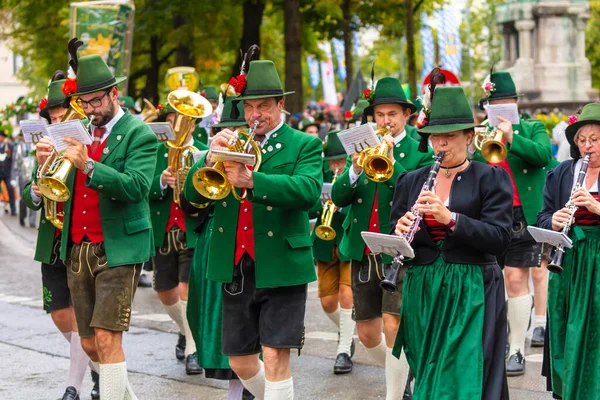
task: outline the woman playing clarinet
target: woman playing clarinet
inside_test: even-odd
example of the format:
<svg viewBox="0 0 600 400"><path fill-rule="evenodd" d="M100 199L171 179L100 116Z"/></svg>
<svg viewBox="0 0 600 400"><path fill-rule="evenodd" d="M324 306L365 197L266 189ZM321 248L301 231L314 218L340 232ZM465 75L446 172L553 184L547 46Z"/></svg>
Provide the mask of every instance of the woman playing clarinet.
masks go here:
<svg viewBox="0 0 600 400"><path fill-rule="evenodd" d="M600 104L588 104L583 109L580 116L569 118L571 123L566 129L566 135L570 145L572 159L563 162L548 173L544 190L544 204L537 220L538 227L560 231L568 231L574 247L566 250L557 270L563 273L550 273L548 293L548 321L549 351L545 355L545 365L549 361L549 388L557 398L567 399L597 399L600 395L600 205L598 199L598 181L600 169ZM561 259L555 255L554 260Z"/></svg>
<svg viewBox="0 0 600 400"><path fill-rule="evenodd" d="M391 226L395 227L395 234L407 238L414 234L411 245L415 252L415 258L404 263L408 267L404 280L404 295L401 310L401 321L394 350L396 356L403 349L415 378L414 399L454 399L463 400L482 399L491 400L508 398L504 357L507 329L503 274L495 259L509 243L512 218L513 193L509 174L501 168L467 160L467 148L473 138L475 124L470 106L461 86L435 88L434 75L429 90L431 101L425 122L418 131L421 137L420 151L426 150L429 139L436 155L444 155L432 190L421 190L431 168L426 167L401 175L396 186L391 215ZM421 222L415 227L416 212L422 216Z"/></svg>

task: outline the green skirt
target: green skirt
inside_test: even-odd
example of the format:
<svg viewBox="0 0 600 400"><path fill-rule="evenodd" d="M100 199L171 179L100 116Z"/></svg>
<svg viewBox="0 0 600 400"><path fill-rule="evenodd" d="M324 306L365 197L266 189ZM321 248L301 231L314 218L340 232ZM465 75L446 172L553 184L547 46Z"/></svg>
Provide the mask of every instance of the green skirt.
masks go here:
<svg viewBox="0 0 600 400"><path fill-rule="evenodd" d="M598 399L600 395L600 226L582 227L576 226L571 235L574 243L572 249L567 249L563 262L564 271L560 274L550 274L548 294L549 340L552 391L566 400L577 399Z"/></svg>
<svg viewBox="0 0 600 400"><path fill-rule="evenodd" d="M482 340L485 306L483 276L479 265L452 264L445 262L440 255L434 263L427 265L413 266L408 269L404 278L403 301L401 309L401 321L394 348L394 354L398 357L403 347L412 372L415 377L414 400L444 399L461 400L482 399L484 359Z"/></svg>
<svg viewBox="0 0 600 400"><path fill-rule="evenodd" d="M187 317L192 334L196 344L199 363L207 371L207 377L213 377L223 379L230 379L231 373L218 373L214 376L208 376L210 369L229 369L228 357L222 354L221 342L222 302L221 283L207 279L206 274L209 244L213 226L213 219L210 215L206 220L202 231L198 236L192 267L190 272Z"/></svg>

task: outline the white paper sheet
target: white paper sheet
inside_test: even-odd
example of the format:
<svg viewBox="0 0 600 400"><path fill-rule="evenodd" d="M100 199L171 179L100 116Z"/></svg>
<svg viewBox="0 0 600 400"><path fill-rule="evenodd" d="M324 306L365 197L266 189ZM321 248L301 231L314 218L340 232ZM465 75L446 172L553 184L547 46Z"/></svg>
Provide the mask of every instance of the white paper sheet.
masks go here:
<svg viewBox="0 0 600 400"><path fill-rule="evenodd" d="M321 196L321 200L326 201L330 199L331 199L332 183L323 183Z"/></svg>
<svg viewBox="0 0 600 400"><path fill-rule="evenodd" d="M35 145L41 138L45 136L49 136L47 131L47 127L48 123L45 119L37 119L33 120L21 120L19 123L26 143Z"/></svg>
<svg viewBox="0 0 600 400"><path fill-rule="evenodd" d="M92 144L92 137L80 120L72 120L50 125L46 128L50 137L51 137L57 152L61 153L71 145L63 141L64 138L70 138L76 140L84 145L88 145Z"/></svg>
<svg viewBox="0 0 600 400"><path fill-rule="evenodd" d="M367 124L343 131L338 133L338 137L343 145L345 150L348 155L358 152L360 152L367 148L374 147L380 144L380 142L371 125Z"/></svg>
<svg viewBox="0 0 600 400"><path fill-rule="evenodd" d="M509 121L513 124L519 124L519 117L518 108L516 103L509 104L500 104L488 105L486 109L487 110L488 118L490 125L495 127L499 125L501 121L497 117L499 116Z"/></svg>
<svg viewBox="0 0 600 400"><path fill-rule="evenodd" d="M175 134L169 122L153 122L146 124L150 127L157 137L159 142L163 142L175 140Z"/></svg>
<svg viewBox="0 0 600 400"><path fill-rule="evenodd" d="M192 155L195 163L197 163L204 155L208 153L208 150L201 150L203 151L194 152Z"/></svg>
<svg viewBox="0 0 600 400"><path fill-rule="evenodd" d="M241 163L250 166L254 166L256 162L256 158L254 154L248 154L235 152L216 150L212 150L211 159L212 162L217 162L232 161Z"/></svg>
<svg viewBox="0 0 600 400"><path fill-rule="evenodd" d="M553 231L531 226L528 226L527 228L529 232L536 241L540 243L547 243L555 247L561 245L567 248L572 248L572 241L568 236L561 232Z"/></svg>
<svg viewBox="0 0 600 400"><path fill-rule="evenodd" d="M399 253L408 258L414 258L415 254L413 249L408 242L404 238L394 235L389 235L364 231L360 233L369 248L373 253L383 253L395 257Z"/></svg>

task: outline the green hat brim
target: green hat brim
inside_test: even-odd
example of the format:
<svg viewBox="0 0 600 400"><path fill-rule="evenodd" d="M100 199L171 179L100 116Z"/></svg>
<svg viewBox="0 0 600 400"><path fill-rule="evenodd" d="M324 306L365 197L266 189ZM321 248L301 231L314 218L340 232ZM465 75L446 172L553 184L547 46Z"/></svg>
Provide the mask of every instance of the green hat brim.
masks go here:
<svg viewBox="0 0 600 400"><path fill-rule="evenodd" d="M243 96L237 97L235 101L251 100L267 98L284 96L295 93L295 91L291 91L287 92L280 93L272 94L274 93L268 94L260 94Z"/></svg>
<svg viewBox="0 0 600 400"><path fill-rule="evenodd" d="M247 125L247 122L245 121L224 121L217 124L211 125L214 127L237 127Z"/></svg>
<svg viewBox="0 0 600 400"><path fill-rule="evenodd" d="M595 120L589 119L591 120L584 120L576 122L568 126L565 130L565 134L568 141L571 146L577 146L574 141L574 138L580 128L586 125L600 125L600 120Z"/></svg>
<svg viewBox="0 0 600 400"><path fill-rule="evenodd" d="M479 125L472 123L460 123L443 125L439 125L427 126L418 130L418 133L422 135L429 135L442 134L474 128Z"/></svg>
<svg viewBox="0 0 600 400"><path fill-rule="evenodd" d="M323 157L324 162L325 161L334 160L343 159L347 158L348 155L345 153L339 153L341 154L337 154Z"/></svg>
<svg viewBox="0 0 600 400"><path fill-rule="evenodd" d="M495 97L484 98L481 100L485 102L488 101L498 100L511 99L518 99L524 96L524 94L518 94L514 95L502 95Z"/></svg>
<svg viewBox="0 0 600 400"><path fill-rule="evenodd" d="M117 85L121 83L128 78L124 76L119 76L121 77L116 77L107 82L82 88L80 89L78 86L78 92L72 95L74 96L78 96L87 94L107 89L113 86Z"/></svg>
<svg viewBox="0 0 600 400"><path fill-rule="evenodd" d="M63 104L65 99L55 99L53 100L49 100L48 103L44 109L39 112L39 115L44 118L48 120L50 119L49 113L49 109L56 107L62 107Z"/></svg>
<svg viewBox="0 0 600 400"><path fill-rule="evenodd" d="M320 129L320 125L316 123L311 123L309 124L308 124L302 127L302 132L306 132L306 131L310 126L314 126L318 128L316 129Z"/></svg>
<svg viewBox="0 0 600 400"><path fill-rule="evenodd" d="M399 99L395 98L380 98L374 100L372 104L364 109L363 113L367 115L373 115L374 109L376 105L389 104L397 104L402 106L407 107L411 110L411 114L416 113L417 107L413 103Z"/></svg>

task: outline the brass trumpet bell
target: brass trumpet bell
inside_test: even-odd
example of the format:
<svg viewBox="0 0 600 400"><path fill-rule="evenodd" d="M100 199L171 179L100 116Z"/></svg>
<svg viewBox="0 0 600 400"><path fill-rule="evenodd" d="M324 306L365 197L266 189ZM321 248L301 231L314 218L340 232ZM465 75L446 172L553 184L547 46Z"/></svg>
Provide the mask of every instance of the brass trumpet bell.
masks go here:
<svg viewBox="0 0 600 400"><path fill-rule="evenodd" d="M392 161L387 157L389 150L388 144L382 140L382 143L375 147L365 149L361 152L357 162L359 167L363 169L367 178L375 182L385 182L393 175L394 169ZM375 132L377 135L384 136L391 133L389 127L379 129Z"/></svg>
<svg viewBox="0 0 600 400"><path fill-rule="evenodd" d="M332 227L324 225L320 225L315 228L315 233L318 238L322 240L329 241L334 240L336 237L336 232Z"/></svg>
<svg viewBox="0 0 600 400"><path fill-rule="evenodd" d="M479 150L486 161L493 164L499 163L505 160L507 155L507 150L505 144L502 143L503 133L499 130L491 132L480 132L475 135L475 147Z"/></svg>

